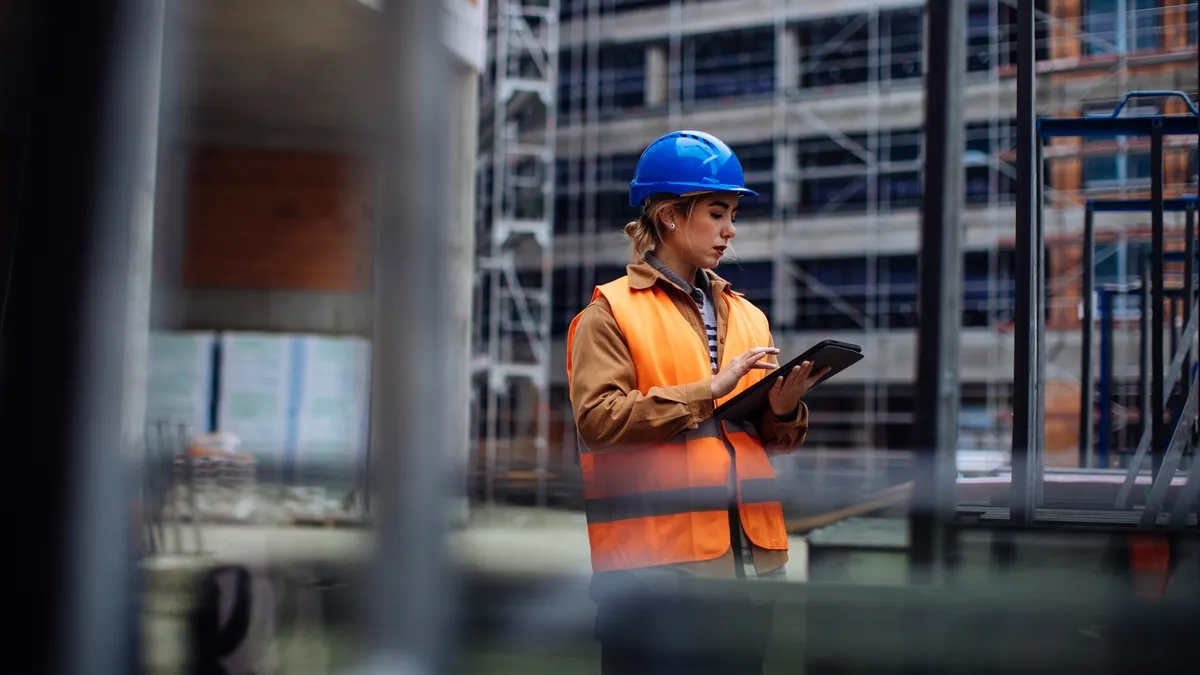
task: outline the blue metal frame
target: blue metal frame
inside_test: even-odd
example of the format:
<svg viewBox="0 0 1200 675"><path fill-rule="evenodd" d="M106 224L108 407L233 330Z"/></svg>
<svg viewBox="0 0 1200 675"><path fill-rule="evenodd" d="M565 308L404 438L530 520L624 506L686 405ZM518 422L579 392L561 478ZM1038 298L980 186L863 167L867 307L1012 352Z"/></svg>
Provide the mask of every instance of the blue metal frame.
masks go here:
<svg viewBox="0 0 1200 675"><path fill-rule="evenodd" d="M1029 91L1034 74L1028 54L1018 54L1018 172L1032 180L1028 190L1018 184L1017 222L1018 286L1015 320L1017 328L1014 362L1014 432L1010 510L1012 521L1033 523L1042 498L1042 441L1039 436L1043 417L1044 327L1042 308L1044 294L1043 188L1044 184L1043 143L1047 137L1101 138L1121 136L1149 136L1151 147L1151 198L1138 200L1095 200L1088 202L1085 229L1088 249L1094 248L1093 215L1097 212L1150 211L1152 219L1150 299L1155 325L1161 325L1165 295L1163 215L1167 210L1192 212L1196 207L1196 197L1166 200L1163 193L1163 138L1168 135L1199 135L1200 111L1185 92L1172 90L1133 91L1126 94L1110 114L1077 118L1036 118L1035 112L1036 91ZM1190 113L1177 115L1152 115L1121 117L1122 110L1133 98L1168 97L1183 99ZM1112 312L1111 293L1100 293L1104 306L1102 340L1102 385L1106 406L1111 404ZM1160 412L1165 408L1161 388L1164 381L1162 340L1154 340L1149 370L1150 408ZM1151 414L1153 456L1156 471L1165 452L1165 427L1159 414L1157 424ZM1090 453L1090 410L1081 410L1081 422L1080 457L1084 465ZM1094 271L1089 250L1085 272L1085 290L1089 303L1085 314L1091 319L1091 294L1094 287ZM1085 387L1089 387L1091 367L1090 338L1092 327L1090 321L1083 328L1087 345L1084 353ZM1106 460L1112 425L1104 414L1099 442L1102 461ZM1018 39L1030 40L1032 31L1031 16L1020 16ZM1087 394L1081 402L1086 405L1090 398Z"/></svg>
<svg viewBox="0 0 1200 675"><path fill-rule="evenodd" d="M1099 289L1094 289L1094 232L1092 215L1096 213L1142 213L1153 211L1153 200L1144 198L1129 199L1093 199L1085 202L1084 281L1083 297L1089 300L1085 310L1090 309L1090 298L1093 292L1099 296L1101 307L1101 329L1099 382L1101 410L1095 449L1097 462L1100 467L1108 467L1108 451L1111 447L1112 372L1113 296L1129 293L1129 289L1110 285ZM1083 358L1082 364L1084 396L1081 401L1080 467L1089 466L1092 451L1091 434L1091 352L1093 317L1086 311L1081 329ZM1163 200L1163 212L1194 214L1200 205L1197 194ZM1172 300L1183 299L1184 306L1190 308L1190 304L1186 299L1189 294L1185 283L1185 289L1164 291ZM1163 261L1185 261L1187 256L1185 251L1163 252ZM1183 402L1176 401L1172 404L1174 424L1178 424ZM1177 332L1172 329L1172 353L1176 351ZM1192 254L1194 261L1199 253L1193 245ZM1138 249L1145 246L1134 244Z"/></svg>
<svg viewBox="0 0 1200 675"><path fill-rule="evenodd" d="M1043 138L1060 137L1076 137L1101 138L1121 136L1150 137L1156 125L1161 127L1163 135L1190 135L1197 134L1200 117L1196 106L1185 92L1169 90L1156 91L1135 91L1127 93L1110 115L1075 118L1038 118L1037 131ZM1174 97L1183 99L1190 110L1190 114L1170 115L1151 115L1120 117L1120 113L1131 98Z"/></svg>
<svg viewBox="0 0 1200 675"><path fill-rule="evenodd" d="M1099 349L1099 395L1100 413L1099 425L1096 441L1096 452L1098 464L1101 468L1108 468L1108 452L1111 447L1112 418L1113 364L1113 346L1115 327L1113 319L1114 308L1113 297L1137 292L1142 295L1143 291L1140 285L1123 285L1109 284L1096 289L1100 307L1100 321L1101 325ZM1171 289L1166 291L1166 295L1175 298L1183 298L1185 293L1184 289ZM1086 410L1081 410L1081 416L1088 416ZM1141 377L1146 380L1144 372Z"/></svg>

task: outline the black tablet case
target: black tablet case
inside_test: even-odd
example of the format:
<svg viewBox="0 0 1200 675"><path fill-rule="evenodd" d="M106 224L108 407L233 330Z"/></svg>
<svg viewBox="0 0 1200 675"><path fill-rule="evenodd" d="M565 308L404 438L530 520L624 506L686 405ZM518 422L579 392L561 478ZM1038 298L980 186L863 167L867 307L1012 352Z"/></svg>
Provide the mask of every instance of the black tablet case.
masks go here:
<svg viewBox="0 0 1200 675"><path fill-rule="evenodd" d="M831 370L814 385L814 387L826 381L863 358L860 346L835 340L827 340L822 341L781 367L771 371L760 381L734 398L717 407L713 413L715 418L733 421L745 419L757 414L767 406L769 392L776 379L785 375L806 360L814 361L813 372L818 372L827 365Z"/></svg>

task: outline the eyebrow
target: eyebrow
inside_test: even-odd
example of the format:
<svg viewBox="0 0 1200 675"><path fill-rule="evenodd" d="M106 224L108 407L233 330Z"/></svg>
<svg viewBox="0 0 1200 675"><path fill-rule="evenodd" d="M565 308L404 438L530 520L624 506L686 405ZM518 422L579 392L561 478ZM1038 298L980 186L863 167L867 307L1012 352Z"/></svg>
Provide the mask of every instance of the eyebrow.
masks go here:
<svg viewBox="0 0 1200 675"><path fill-rule="evenodd" d="M710 203L710 206L714 206L723 208L728 209L730 208L728 204L722 201L714 201Z"/></svg>

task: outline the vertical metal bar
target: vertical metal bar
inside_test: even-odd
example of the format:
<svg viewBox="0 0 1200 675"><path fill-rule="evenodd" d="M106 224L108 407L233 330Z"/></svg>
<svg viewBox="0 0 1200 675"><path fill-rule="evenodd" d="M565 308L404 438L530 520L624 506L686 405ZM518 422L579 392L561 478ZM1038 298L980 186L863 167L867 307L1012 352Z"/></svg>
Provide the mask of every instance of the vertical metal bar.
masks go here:
<svg viewBox="0 0 1200 675"><path fill-rule="evenodd" d="M1107 289L1100 292L1100 304L1101 318L1099 355L1100 363L1099 383L1100 393L1100 414L1097 444L1097 467L1102 468L1109 468L1108 453L1111 443L1113 402L1112 397L1112 379L1113 351L1112 347L1114 327L1113 312L1113 292Z"/></svg>
<svg viewBox="0 0 1200 675"><path fill-rule="evenodd" d="M1093 441L1094 389L1094 374L1092 349L1094 336L1095 283L1094 256L1095 243L1094 230L1094 211L1092 203L1088 202L1085 209L1084 228L1082 246L1082 262L1083 272L1081 294L1083 305L1083 314L1081 328L1082 347L1081 352L1081 398L1079 428L1079 467L1092 467L1094 463Z"/></svg>
<svg viewBox="0 0 1200 675"><path fill-rule="evenodd" d="M379 478L375 504L376 544L369 595L368 672L442 673L449 643L448 621L455 604L444 541L453 503L450 491L451 441L444 415L457 414L467 402L447 400L450 389L444 382L454 352L446 350L453 316L446 308L448 276L462 271L448 269L449 241L444 228L436 226L448 208L450 173L446 158L448 89L445 84L453 72L449 52L442 40L442 3L429 0L385 3L383 49L378 61L381 74L379 128L380 206L374 241L374 334L372 356L372 434L373 470Z"/></svg>
<svg viewBox="0 0 1200 675"><path fill-rule="evenodd" d="M96 100L95 174L86 226L90 244L85 254L77 306L59 306L58 311L79 313L76 359L77 371L73 400L61 402L69 416L71 468L65 533L67 542L59 636L50 642L60 646L57 672L74 674L131 672L137 669L137 591L131 495L142 470L137 442L145 415L145 376L149 327L155 186L165 3L160 1L103 3L95 15L71 5L64 22L96 22L90 30L97 39L100 65L83 87L103 90ZM54 102L69 107L71 100Z"/></svg>
<svg viewBox="0 0 1200 675"><path fill-rule="evenodd" d="M1151 141L1151 175L1152 241L1151 261L1152 269L1152 310L1150 328L1151 350L1151 408L1153 475L1157 476L1165 452L1164 399L1164 343L1163 336L1164 316L1164 219L1163 128L1160 120L1152 126Z"/></svg>
<svg viewBox="0 0 1200 675"><path fill-rule="evenodd" d="M1177 350L1179 334L1178 327L1178 323L1179 307L1178 306L1179 296L1173 293L1167 294L1168 313L1167 317L1168 323L1169 348L1168 352L1173 355ZM1172 393L1171 398L1175 398Z"/></svg>
<svg viewBox="0 0 1200 675"><path fill-rule="evenodd" d="M195 546L194 553L200 554L204 553L201 525L201 519L196 481L195 462L190 450L186 424L179 424L177 427L179 447L179 456L185 464L185 478L187 485L189 512Z"/></svg>
<svg viewBox="0 0 1200 675"><path fill-rule="evenodd" d="M1152 289L1150 256L1143 252L1138 255L1141 262L1139 297L1140 301L1139 320L1139 382L1138 386L1139 402L1139 413L1142 431L1150 429L1151 413L1151 376L1149 351L1151 337ZM1151 457L1153 458L1153 446L1151 446Z"/></svg>
<svg viewBox="0 0 1200 675"><path fill-rule="evenodd" d="M1190 204L1186 211L1185 228L1183 302L1183 323L1186 327L1191 321L1195 290L1193 277L1196 271L1196 260L1195 231L1196 213L1194 205ZM1188 392L1191 382L1192 345L1193 341L1189 339L1180 346L1186 351L1183 372L1183 390Z"/></svg>
<svg viewBox="0 0 1200 675"><path fill-rule="evenodd" d="M1017 119L1016 167L1018 176L1016 201L1015 332L1013 411L1012 482L1010 496L1011 520L1023 523L1033 522L1035 514L1032 505L1036 496L1034 484L1038 472L1031 468L1040 464L1037 447L1035 401L1037 382L1035 378L1036 332L1033 323L1039 310L1035 297L1038 286L1035 280L1037 253L1034 242L1036 183L1040 178L1040 171L1036 165L1038 138L1036 127L1036 54L1034 2L1025 2L1017 6Z"/></svg>
<svg viewBox="0 0 1200 675"><path fill-rule="evenodd" d="M1026 497L1029 514L1042 504L1045 436L1046 422L1045 382L1046 362L1045 330L1049 308L1047 287L1048 281L1048 256L1045 238L1044 198L1045 190L1043 139L1038 135L1035 147L1035 192L1034 221L1035 225L1034 252L1036 264L1034 306L1033 316L1035 320L1035 362L1033 394L1035 423L1032 432L1033 444L1027 467L1027 479L1030 490Z"/></svg>
<svg viewBox="0 0 1200 675"><path fill-rule="evenodd" d="M964 76L966 5L956 0L929 0L926 13L931 61L926 76L925 188L923 193L919 289L917 400L922 401L917 414L915 454L918 468L916 476L910 515L912 571L918 578L932 580L952 550L950 525L953 518L959 396L958 367L962 293L961 212L963 197L963 127L961 88Z"/></svg>

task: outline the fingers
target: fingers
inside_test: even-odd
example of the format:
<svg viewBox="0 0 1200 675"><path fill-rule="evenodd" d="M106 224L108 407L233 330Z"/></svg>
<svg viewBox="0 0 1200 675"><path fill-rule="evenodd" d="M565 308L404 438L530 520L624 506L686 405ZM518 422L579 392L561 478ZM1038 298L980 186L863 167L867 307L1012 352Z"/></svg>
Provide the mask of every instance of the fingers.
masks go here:
<svg viewBox="0 0 1200 675"><path fill-rule="evenodd" d="M743 374L751 369L760 369L771 370L777 368L777 365L767 362L760 361L766 356L779 353L779 349L768 347L757 347L749 350L735 359L735 366Z"/></svg>

